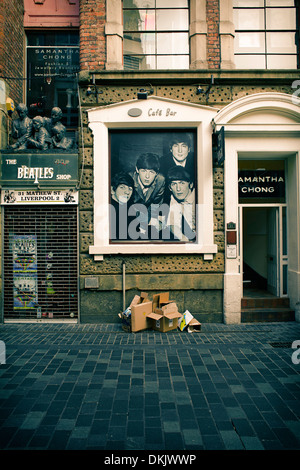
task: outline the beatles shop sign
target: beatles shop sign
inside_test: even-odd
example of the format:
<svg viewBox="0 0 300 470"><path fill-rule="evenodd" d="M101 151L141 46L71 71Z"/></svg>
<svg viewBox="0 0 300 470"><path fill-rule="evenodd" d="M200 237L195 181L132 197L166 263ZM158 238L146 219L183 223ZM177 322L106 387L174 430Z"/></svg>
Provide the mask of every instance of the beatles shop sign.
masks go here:
<svg viewBox="0 0 300 470"><path fill-rule="evenodd" d="M78 180L78 155L74 153L48 154L39 154L23 153L19 155L15 153L2 153L1 158L1 183L2 187L27 187L38 189L48 187L66 187L75 186Z"/></svg>
<svg viewBox="0 0 300 470"><path fill-rule="evenodd" d="M239 198L260 198L285 199L285 175L283 170L260 170L239 170L238 178Z"/></svg>

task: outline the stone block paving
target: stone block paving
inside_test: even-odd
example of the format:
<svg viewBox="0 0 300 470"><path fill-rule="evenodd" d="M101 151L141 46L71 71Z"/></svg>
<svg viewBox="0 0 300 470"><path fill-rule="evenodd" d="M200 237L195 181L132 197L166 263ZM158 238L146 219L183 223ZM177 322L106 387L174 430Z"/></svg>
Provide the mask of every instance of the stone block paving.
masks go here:
<svg viewBox="0 0 300 470"><path fill-rule="evenodd" d="M295 322L229 325L219 324L204 324L200 333L174 332L164 333L145 331L133 334L124 332L119 324L88 325L55 323L7 323L0 325L0 339L6 347L6 363L0 366L0 449L5 450L65 450L150 450L154 451L241 450L300 450L300 359L294 341L300 341L300 324Z"/></svg>

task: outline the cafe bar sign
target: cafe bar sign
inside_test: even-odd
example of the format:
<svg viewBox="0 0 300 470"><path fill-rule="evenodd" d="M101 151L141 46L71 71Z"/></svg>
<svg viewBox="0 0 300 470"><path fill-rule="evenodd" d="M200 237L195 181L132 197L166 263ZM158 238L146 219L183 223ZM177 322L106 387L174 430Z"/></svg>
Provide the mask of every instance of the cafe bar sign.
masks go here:
<svg viewBox="0 0 300 470"><path fill-rule="evenodd" d="M37 154L23 153L19 155L15 153L12 154L6 153L1 154L1 183L2 187L12 187L12 185L19 187L33 187L37 188L50 187L67 187L76 185L78 178L78 155L69 153L57 154Z"/></svg>
<svg viewBox="0 0 300 470"><path fill-rule="evenodd" d="M284 170L274 170L256 169L254 170L239 170L238 184L239 190L239 198L260 198L264 199L268 198L284 200L285 196L285 177Z"/></svg>

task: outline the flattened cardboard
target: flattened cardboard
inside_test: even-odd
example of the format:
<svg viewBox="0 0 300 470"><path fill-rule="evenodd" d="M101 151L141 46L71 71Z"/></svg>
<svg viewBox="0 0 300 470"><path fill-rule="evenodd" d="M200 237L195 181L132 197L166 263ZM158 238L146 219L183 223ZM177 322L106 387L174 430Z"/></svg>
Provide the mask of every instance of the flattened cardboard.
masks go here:
<svg viewBox="0 0 300 470"><path fill-rule="evenodd" d="M129 307L133 307L131 306L136 305L140 303L141 299L139 295L135 295L131 302Z"/></svg>
<svg viewBox="0 0 300 470"><path fill-rule="evenodd" d="M162 310L164 315L168 313L177 312L178 312L177 304L175 302L171 302L165 305L161 306L161 310Z"/></svg>
<svg viewBox="0 0 300 470"><path fill-rule="evenodd" d="M153 296L153 310L154 310L159 307L159 295L161 294L156 294L154 295Z"/></svg>
<svg viewBox="0 0 300 470"><path fill-rule="evenodd" d="M148 294L147 292L141 292L140 297L140 303L147 302L149 301Z"/></svg>
<svg viewBox="0 0 300 470"><path fill-rule="evenodd" d="M152 312L152 303L153 302L149 301L137 305L133 305L131 308L131 328L132 332L135 332L147 329L150 327L150 322L147 316L149 314Z"/></svg>
<svg viewBox="0 0 300 470"><path fill-rule="evenodd" d="M182 316L178 319L178 328L182 331L187 328L188 333L199 331L201 331L201 323L196 320L191 313L187 310L186 310Z"/></svg>
<svg viewBox="0 0 300 470"><path fill-rule="evenodd" d="M159 296L159 300L160 304L167 303L169 302L169 292L163 292L165 293L160 293Z"/></svg>
<svg viewBox="0 0 300 470"><path fill-rule="evenodd" d="M156 294L153 297L153 310L154 310L168 304L173 303L174 303L174 301L169 299L169 292L162 292L164 293Z"/></svg>

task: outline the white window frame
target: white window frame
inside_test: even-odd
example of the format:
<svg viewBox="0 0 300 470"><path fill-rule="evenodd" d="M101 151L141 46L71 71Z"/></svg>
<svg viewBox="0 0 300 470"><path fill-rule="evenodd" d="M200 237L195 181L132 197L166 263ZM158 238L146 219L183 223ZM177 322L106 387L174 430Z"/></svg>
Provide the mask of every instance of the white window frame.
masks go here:
<svg viewBox="0 0 300 470"><path fill-rule="evenodd" d="M106 62L105 66L106 70L123 70L123 7L122 0L111 0L106 3L106 20L105 25L106 47ZM207 30L206 5L206 0L189 0L190 21L189 28L190 52L190 69L207 69ZM228 19L227 16L231 14L232 18L232 0L222 0L221 5L221 12L223 12L223 3L225 6L225 10L222 14L222 18L223 30L219 33L224 36L226 42L228 33L227 28ZM233 44L234 25L231 22L230 31L230 36ZM226 68L233 67L227 65L227 58L225 57L222 64ZM226 56L226 48L225 45L222 54ZM233 59L228 62L233 64ZM232 47L232 57L233 55L233 45ZM226 3L229 2L229 7Z"/></svg>
<svg viewBox="0 0 300 470"><path fill-rule="evenodd" d="M243 7L233 6L233 10L243 10L243 9L263 12L263 16L264 26L258 29L238 29L236 24L234 25L235 33L251 33L249 34L260 33L264 35L263 42L265 48L264 52L234 52L235 63L238 56L247 58L260 57L264 59L264 67L255 66L250 68L251 69L261 68L265 70L269 70L273 68L268 64L272 56L279 57L277 56L282 56L283 58L291 56L296 58L296 69L299 62L299 45L295 53L281 52L272 52L271 46L268 46L267 34L285 33L293 35L297 34L297 23L295 29L282 28L274 29L268 28L266 24L266 19L267 11L272 11L272 9L282 9L282 10L294 8L296 17L298 13L297 6L285 5L283 0L281 5L268 5L265 0L263 5L259 7ZM283 68L283 65L279 62L280 65L278 69ZM245 69L249 68L247 64Z"/></svg>

